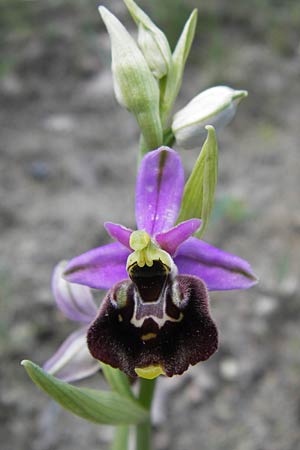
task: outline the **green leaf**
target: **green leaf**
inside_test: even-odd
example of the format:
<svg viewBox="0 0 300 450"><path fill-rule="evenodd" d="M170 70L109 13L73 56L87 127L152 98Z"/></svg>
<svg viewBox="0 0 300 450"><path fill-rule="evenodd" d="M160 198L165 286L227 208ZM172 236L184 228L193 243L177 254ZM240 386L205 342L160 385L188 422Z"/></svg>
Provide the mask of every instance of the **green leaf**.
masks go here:
<svg viewBox="0 0 300 450"><path fill-rule="evenodd" d="M66 410L89 421L102 424L121 425L137 424L145 421L149 417L148 413L138 402L123 396L115 392L101 391L85 388L78 388L60 380L42 370L39 366L28 360L24 360L21 364L24 366L28 374L34 383L43 390Z"/></svg>
<svg viewBox="0 0 300 450"><path fill-rule="evenodd" d="M208 132L207 138L204 144L191 174L185 186L181 208L177 222L181 222L193 218L199 218L203 221L200 230L196 235L199 239L206 230L213 206L218 172L218 149L215 130L213 126L207 125L206 129Z"/></svg>
<svg viewBox="0 0 300 450"><path fill-rule="evenodd" d="M181 35L179 39L173 54L173 59L174 65L177 69L178 75L183 73L185 64L191 48L194 39L197 22L197 13L198 15L197 9L194 9L185 25Z"/></svg>
<svg viewBox="0 0 300 450"><path fill-rule="evenodd" d="M185 25L181 35L178 41L172 56L172 63L171 68L166 78L161 100L161 108L160 106L162 123L165 123L172 108L181 86L185 64L190 51L191 45L192 45L195 33L197 21L197 9L193 10L193 11Z"/></svg>
<svg viewBox="0 0 300 450"><path fill-rule="evenodd" d="M121 395L125 396L129 398L134 399L135 398L133 394L131 389L129 380L127 376L121 371L101 362L100 363L101 367L105 377L107 381L110 385L112 389Z"/></svg>
<svg viewBox="0 0 300 450"><path fill-rule="evenodd" d="M208 136L205 142L206 152L206 156L204 168L203 181L203 186L202 209L201 215L202 223L200 230L195 234L199 239L204 233L207 227L213 208L218 175L218 147L217 143L215 129L209 125L205 127L208 132Z"/></svg>

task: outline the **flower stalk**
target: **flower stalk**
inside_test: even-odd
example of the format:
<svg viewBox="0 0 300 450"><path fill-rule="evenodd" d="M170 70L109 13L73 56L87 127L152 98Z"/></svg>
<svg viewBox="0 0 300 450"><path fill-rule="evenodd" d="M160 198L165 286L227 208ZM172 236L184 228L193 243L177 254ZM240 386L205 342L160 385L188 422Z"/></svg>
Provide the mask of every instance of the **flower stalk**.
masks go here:
<svg viewBox="0 0 300 450"><path fill-rule="evenodd" d="M124 425L116 427L112 445L111 450L127 450L128 448L129 434L129 427Z"/></svg>
<svg viewBox="0 0 300 450"><path fill-rule="evenodd" d="M137 42L117 18L102 5L99 10L110 37L113 80L116 100L134 116L140 131L135 206L136 227L132 229L117 223L107 222L103 225L114 242L90 250L56 266L52 280L52 290L58 308L66 318L78 324L79 328L70 335L42 368L29 361L22 363L33 382L64 408L88 421L116 426L111 450L128 450L131 426L135 428L135 450L152 450L151 406L157 377L181 375L191 366L209 359L218 348L218 330L210 312L210 291L248 289L258 282L249 263L242 258L217 248L203 241L202 237L208 226L214 202L218 171L218 148L215 130L228 123L236 113L238 102L247 95L246 91L237 91L225 86L217 86L200 93L171 118L171 113L182 83L185 66L196 30L197 10L192 11L172 54L165 35L133 0L123 0L138 28ZM169 147L200 148L205 133L207 137L187 182L179 153ZM111 390L99 391L76 387L68 383L93 375L101 370ZM95 303L91 289L106 291L99 309ZM131 386L135 379L140 384L137 396Z"/></svg>
<svg viewBox="0 0 300 450"><path fill-rule="evenodd" d="M152 450L152 435L151 412L151 408L155 386L155 379L151 380L141 379L140 380L139 402L149 411L149 419L145 423L141 424L136 427L136 450Z"/></svg>

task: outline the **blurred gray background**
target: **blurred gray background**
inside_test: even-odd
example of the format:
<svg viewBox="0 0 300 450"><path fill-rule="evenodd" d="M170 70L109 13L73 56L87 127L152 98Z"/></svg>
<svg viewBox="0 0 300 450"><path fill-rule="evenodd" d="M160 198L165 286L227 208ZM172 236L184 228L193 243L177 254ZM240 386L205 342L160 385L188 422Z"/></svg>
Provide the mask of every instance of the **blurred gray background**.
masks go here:
<svg viewBox="0 0 300 450"><path fill-rule="evenodd" d="M156 450L295 450L300 448L300 339L299 266L300 242L299 176L300 172L300 1L259 0L225 1L144 0L139 3L166 33L173 45L192 8L199 7L198 30L175 111L202 90L218 83L249 91L249 98L243 101L232 124L219 133L220 171L216 204L210 228L205 237L208 242L249 260L260 279L260 284L248 292L211 293L212 313L219 327L221 338L220 351L205 364L199 364L181 377L161 382L159 392L166 410L159 408L155 430ZM75 326L56 310L50 287L51 268L61 259L66 259L109 241L102 224L106 219L134 227L134 193L138 129L134 119L115 102L112 85L109 41L93 0L0 0L0 126L0 266L1 430L1 450L107 450L112 429L90 424L63 411L33 385L18 362L25 357L42 364ZM120 0L102 2L134 31L133 24ZM193 151L180 151L188 174L200 149ZM105 386L100 374L78 384L86 386Z"/></svg>

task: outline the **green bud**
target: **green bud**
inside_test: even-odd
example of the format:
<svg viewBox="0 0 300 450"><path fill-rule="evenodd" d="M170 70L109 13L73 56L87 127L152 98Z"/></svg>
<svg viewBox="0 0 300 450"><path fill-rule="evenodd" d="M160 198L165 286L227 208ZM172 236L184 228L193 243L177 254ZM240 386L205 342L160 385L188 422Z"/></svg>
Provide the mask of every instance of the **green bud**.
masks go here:
<svg viewBox="0 0 300 450"><path fill-rule="evenodd" d="M235 115L238 103L247 95L247 91L238 91L226 86L217 86L206 90L195 97L182 109L174 115L172 126L172 130L175 136L178 145L186 149L198 147L206 134L206 125L213 125L217 130L223 127L229 123Z"/></svg>
<svg viewBox="0 0 300 450"><path fill-rule="evenodd" d="M159 87L149 68L147 63L142 53L133 39L118 19L104 7L100 6L99 11L105 24L111 40L112 62L112 70L116 97L119 103L133 113L141 130L146 146L149 150L159 147L162 143L162 128L159 113Z"/></svg>
<svg viewBox="0 0 300 450"><path fill-rule="evenodd" d="M131 15L138 26L139 33L138 34L138 44L154 76L159 79L166 75L169 70L171 62L171 50L167 39L164 33L156 26L145 12L132 0L124 0L125 3Z"/></svg>
<svg viewBox="0 0 300 450"><path fill-rule="evenodd" d="M150 69L152 72L155 78L160 79L164 77L169 71L171 54L168 42L166 41L166 46L163 46L164 43L161 39L161 43L158 39L157 40L151 31L140 24L139 26L138 41L139 46L142 51ZM164 39L166 37L163 35Z"/></svg>

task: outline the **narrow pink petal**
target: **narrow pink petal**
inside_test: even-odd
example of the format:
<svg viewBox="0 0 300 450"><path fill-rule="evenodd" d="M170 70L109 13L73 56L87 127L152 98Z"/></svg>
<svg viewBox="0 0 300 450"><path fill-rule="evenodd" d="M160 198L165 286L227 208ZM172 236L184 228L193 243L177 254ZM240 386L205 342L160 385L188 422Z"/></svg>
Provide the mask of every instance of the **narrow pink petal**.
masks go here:
<svg viewBox="0 0 300 450"><path fill-rule="evenodd" d="M178 247L194 233L195 233L201 224L201 219L190 219L183 222L165 232L159 233L155 235L155 239L162 249L166 250L170 255L174 255Z"/></svg>
<svg viewBox="0 0 300 450"><path fill-rule="evenodd" d="M91 322L94 318L97 312L97 307L94 301L90 288L76 284L71 283L65 280L62 275L66 266L66 262L61 262L55 267L52 278L52 290L58 307L63 313L69 319L85 323Z"/></svg>
<svg viewBox="0 0 300 450"><path fill-rule="evenodd" d="M157 150L149 152L142 160L137 180L136 193L136 220L138 229L145 230L151 235L167 230L173 225L178 215L183 191L184 181L184 172L179 155L173 150L167 147L162 147Z"/></svg>
<svg viewBox="0 0 300 450"><path fill-rule="evenodd" d="M130 252L127 248L118 242L93 249L85 253L70 260L67 265L64 272L64 277L68 282L81 284L98 289L107 289L111 287L119 281L128 277L126 270L126 266L127 258Z"/></svg>
<svg viewBox="0 0 300 450"><path fill-rule="evenodd" d="M179 247L174 261L178 268L180 274L184 274L195 275L204 281L207 286L208 290L221 290L244 289L249 288L257 283L257 279L249 263L239 257L221 250L195 238L191 237Z"/></svg>
<svg viewBox="0 0 300 450"><path fill-rule="evenodd" d="M104 222L104 226L110 236L118 241L130 250L131 250L129 243L131 234L134 231L121 225L110 222L106 222L105 224Z"/></svg>
<svg viewBox="0 0 300 450"><path fill-rule="evenodd" d="M86 341L87 327L84 327L71 334L63 343L56 352L43 366L44 370L62 380L68 382L75 381L89 376L95 373L99 370L99 363L91 355L88 349Z"/></svg>

